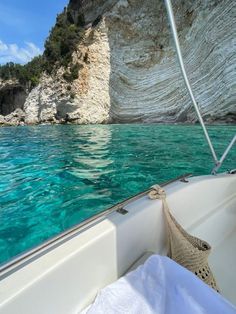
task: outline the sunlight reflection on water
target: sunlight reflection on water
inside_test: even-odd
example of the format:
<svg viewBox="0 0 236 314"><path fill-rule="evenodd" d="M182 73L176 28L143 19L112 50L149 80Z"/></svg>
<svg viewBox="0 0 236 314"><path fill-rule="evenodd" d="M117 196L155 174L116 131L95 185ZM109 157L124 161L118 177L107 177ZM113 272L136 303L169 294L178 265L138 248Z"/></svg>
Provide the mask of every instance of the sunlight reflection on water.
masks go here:
<svg viewBox="0 0 236 314"><path fill-rule="evenodd" d="M175 177L188 172L196 174L209 174L213 166L211 156L199 126L175 125L156 125L107 125L87 126L65 125L53 126L9 127L0 129L0 217L1 221L0 230L0 262L7 261L12 257L34 246L81 221L114 204L153 185ZM210 126L209 130L216 147L216 151L222 153L236 130L236 126ZM236 167L236 152L234 147L222 170Z"/></svg>

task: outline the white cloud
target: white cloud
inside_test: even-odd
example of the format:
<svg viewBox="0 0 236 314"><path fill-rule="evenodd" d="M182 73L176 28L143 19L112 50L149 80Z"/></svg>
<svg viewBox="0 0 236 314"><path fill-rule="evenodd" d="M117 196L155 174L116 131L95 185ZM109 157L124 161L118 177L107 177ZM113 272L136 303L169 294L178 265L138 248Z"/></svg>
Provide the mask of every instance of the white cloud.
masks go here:
<svg viewBox="0 0 236 314"><path fill-rule="evenodd" d="M34 57L40 55L38 54L42 54L42 50L34 44L30 42L26 42L24 46L25 47L20 47L16 44L7 44L3 42L0 39L0 64L3 64L7 62L12 62L19 63L23 64L28 62Z"/></svg>
<svg viewBox="0 0 236 314"><path fill-rule="evenodd" d="M0 54L4 51L8 50L7 49L7 45L5 44L0 40Z"/></svg>

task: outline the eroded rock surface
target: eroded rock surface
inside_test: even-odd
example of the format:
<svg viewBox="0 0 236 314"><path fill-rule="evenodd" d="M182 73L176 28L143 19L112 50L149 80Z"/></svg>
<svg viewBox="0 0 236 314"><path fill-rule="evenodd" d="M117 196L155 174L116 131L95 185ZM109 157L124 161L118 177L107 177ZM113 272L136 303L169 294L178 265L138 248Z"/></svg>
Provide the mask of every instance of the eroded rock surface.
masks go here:
<svg viewBox="0 0 236 314"><path fill-rule="evenodd" d="M24 107L26 114L26 123L52 122L55 123L77 123L81 124L94 123L106 123L109 119L110 100L109 91L110 59L109 45L107 35L107 29L103 21L96 29L89 28L85 32L82 42L78 44L78 50L73 53L73 64L77 64L79 69L79 77L71 83L67 83L63 78L63 69L59 69L54 77L46 75L42 76L41 83L36 88L32 90L27 99Z"/></svg>
<svg viewBox="0 0 236 314"><path fill-rule="evenodd" d="M63 79L63 69L59 69L53 76L43 75L39 85L31 91L24 105L25 123L80 123L139 122L196 122L196 117L180 72L168 24L166 12L163 1L157 0L142 1L138 0L98 0L94 1L76 0L71 0L69 5L71 14L70 18L76 22L82 16L85 22L83 39L78 44L77 49L73 54L73 64L78 65L79 77L70 84ZM176 0L174 4L174 11L184 58L191 83L202 113L206 121L211 122L218 121L236 123L236 77L235 73L236 57L235 51L236 41L235 37L236 21L236 2L231 0L220 1L216 0L188 0L184 1Z"/></svg>
<svg viewBox="0 0 236 314"><path fill-rule="evenodd" d="M106 23L108 27L108 34L111 51L111 73L110 78L111 116L113 120L120 122L140 121L149 122L196 122L196 116L185 87L178 65L169 28L163 1L134 1L119 1L106 18ZM186 67L195 95L205 119L210 122L217 120L227 120L228 115L232 121L236 121L236 82L235 67L236 63L235 44L236 14L234 1L175 1L174 11Z"/></svg>

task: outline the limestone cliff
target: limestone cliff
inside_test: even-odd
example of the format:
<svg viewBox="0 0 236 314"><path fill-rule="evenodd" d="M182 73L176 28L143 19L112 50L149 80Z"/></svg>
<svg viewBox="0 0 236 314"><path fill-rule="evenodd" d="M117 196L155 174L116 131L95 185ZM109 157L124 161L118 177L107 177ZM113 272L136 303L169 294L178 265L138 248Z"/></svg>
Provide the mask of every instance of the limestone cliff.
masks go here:
<svg viewBox="0 0 236 314"><path fill-rule="evenodd" d="M61 123L71 122L84 124L89 123L105 123L109 121L110 99L109 80L110 68L109 46L105 27L103 23L95 29L86 29L82 42L78 44L78 49L73 53L72 64L78 65L79 77L72 82L67 82L64 78L65 70L61 68L57 70L54 76L43 75L40 83L29 95L24 106L26 115L26 123L48 122Z"/></svg>
<svg viewBox="0 0 236 314"><path fill-rule="evenodd" d="M163 1L157 0L98 0L94 1L76 0L71 0L68 7L71 22L76 24L78 20L83 20L83 35L72 55L72 61L66 70L62 67L58 68L51 74L43 74L39 85L30 92L24 104L25 123L67 123L152 122L195 122L196 118L181 76L168 23L167 16ZM197 100L206 121L210 122L219 121L236 123L236 81L235 72L236 56L235 49L236 41L235 37L236 21L236 2L232 0L185 0L175 0L174 5L174 11L182 49L187 71ZM70 70L73 65L77 65L78 77L69 83L65 79L65 71Z"/></svg>

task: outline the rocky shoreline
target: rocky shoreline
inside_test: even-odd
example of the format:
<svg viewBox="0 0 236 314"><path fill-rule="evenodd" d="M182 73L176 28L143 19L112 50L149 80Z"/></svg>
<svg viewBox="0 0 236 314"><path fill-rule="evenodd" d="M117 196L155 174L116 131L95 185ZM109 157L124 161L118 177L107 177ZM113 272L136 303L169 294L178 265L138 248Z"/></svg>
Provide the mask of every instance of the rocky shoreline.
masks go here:
<svg viewBox="0 0 236 314"><path fill-rule="evenodd" d="M30 91L16 81L6 82L0 81L0 125L63 124L67 123L80 124L124 123L196 123L197 119L182 79L171 37L163 1L150 0L147 4L139 0L99 0L93 1L71 0L69 5L70 11L70 19L74 24L82 14L84 21L83 36L72 55L72 63L66 68L61 67L50 74L43 73L37 86ZM184 58L191 83L205 121L209 123L236 123L236 84L235 73L236 55L234 50L235 40L234 30L236 26L236 3L230 0L222 1L190 0L186 1L176 0L174 8ZM65 81L65 73L70 72L74 65L79 74L72 82Z"/></svg>
<svg viewBox="0 0 236 314"><path fill-rule="evenodd" d="M1 116L0 114L0 127L23 126L27 126L48 125L75 125L108 124L113 124L111 125L118 124L116 125L123 124L140 124L140 123L144 125L153 124L168 125L191 125L195 124L196 125L200 123L197 120L193 122L175 122L175 123L167 121L157 122L146 122L148 121L143 122L133 121L129 123L125 122L118 122L112 121L104 123L92 123L90 122L81 124L76 122L77 121L63 119L59 120L54 119L53 121L43 121L32 123L25 123L25 112L20 109L16 109L14 112L6 116ZM205 124L208 125L236 125L236 121L235 116L231 117L231 115L229 118L221 117L223 118L215 121L211 120L204 120Z"/></svg>

